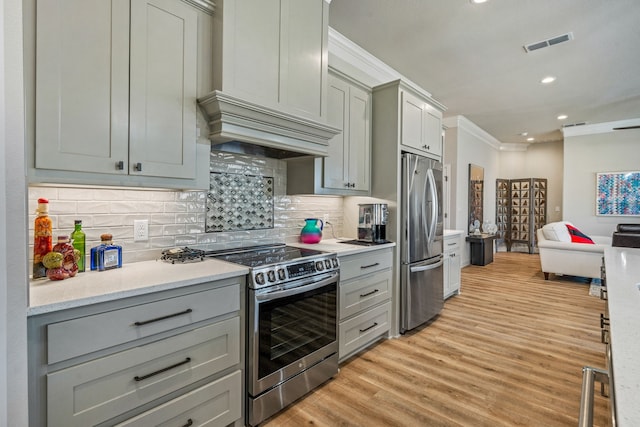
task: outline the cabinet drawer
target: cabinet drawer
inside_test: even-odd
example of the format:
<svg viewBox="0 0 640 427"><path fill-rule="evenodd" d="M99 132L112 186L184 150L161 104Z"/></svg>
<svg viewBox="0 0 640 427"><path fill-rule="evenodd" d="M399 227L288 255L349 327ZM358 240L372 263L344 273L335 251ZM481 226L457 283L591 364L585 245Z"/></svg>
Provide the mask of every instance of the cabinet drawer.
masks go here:
<svg viewBox="0 0 640 427"><path fill-rule="evenodd" d="M240 325L239 316L203 327L165 339L61 370L47 375L47 418L49 426L85 426L98 424L137 407L239 363L240 357Z"/></svg>
<svg viewBox="0 0 640 427"><path fill-rule="evenodd" d="M386 332L390 330L391 307L391 303L387 302L355 317L339 324L339 358L341 359L365 346Z"/></svg>
<svg viewBox="0 0 640 427"><path fill-rule="evenodd" d="M167 425L183 426L228 425L242 417L241 408L242 395L241 371L237 371L217 380L126 421L117 425L117 427L141 427Z"/></svg>
<svg viewBox="0 0 640 427"><path fill-rule="evenodd" d="M120 344L152 335L239 310L240 298L240 284L233 285L117 310L47 325L48 357L47 363L51 364Z"/></svg>
<svg viewBox="0 0 640 427"><path fill-rule="evenodd" d="M451 237L444 237L443 242L443 251L445 252L449 252L458 251L460 248L460 239L458 235Z"/></svg>
<svg viewBox="0 0 640 427"><path fill-rule="evenodd" d="M391 267L392 263L392 259L391 248L382 250L372 251L351 255L340 258L340 272L341 280L345 281L355 277L383 270Z"/></svg>
<svg viewBox="0 0 640 427"><path fill-rule="evenodd" d="M344 319L361 311L374 306L390 298L391 280L392 274L390 269L380 273L367 276L340 284L340 318Z"/></svg>

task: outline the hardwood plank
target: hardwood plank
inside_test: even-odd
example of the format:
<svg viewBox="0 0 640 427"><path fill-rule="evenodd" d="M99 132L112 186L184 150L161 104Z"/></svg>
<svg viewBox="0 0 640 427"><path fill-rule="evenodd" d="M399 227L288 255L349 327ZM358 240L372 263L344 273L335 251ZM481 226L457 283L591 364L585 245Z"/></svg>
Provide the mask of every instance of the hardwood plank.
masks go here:
<svg viewBox="0 0 640 427"><path fill-rule="evenodd" d="M583 366L605 367L604 346L600 341L599 315L604 309L604 302L589 294L589 282L575 278L554 277L546 282L541 271L538 255L500 252L495 255L493 263L483 267L469 266L462 270L462 293L446 301L444 311L432 322L395 339L386 340L344 362L336 377L264 423L266 427L325 426L577 426ZM594 426L609 427L610 415L608 399L600 396L596 385Z"/></svg>

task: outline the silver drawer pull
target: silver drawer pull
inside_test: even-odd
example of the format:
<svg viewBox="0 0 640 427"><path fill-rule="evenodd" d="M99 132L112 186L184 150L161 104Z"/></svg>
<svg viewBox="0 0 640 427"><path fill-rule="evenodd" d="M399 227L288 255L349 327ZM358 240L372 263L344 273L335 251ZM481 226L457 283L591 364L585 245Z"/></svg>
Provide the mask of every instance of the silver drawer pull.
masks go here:
<svg viewBox="0 0 640 427"><path fill-rule="evenodd" d="M376 263L364 266L359 267L362 269L364 269L371 268L377 266L381 264L378 262L376 262Z"/></svg>
<svg viewBox="0 0 640 427"><path fill-rule="evenodd" d="M609 318L605 317L603 313L601 313L600 316L600 325L601 329L604 329L605 326L609 326Z"/></svg>
<svg viewBox="0 0 640 427"><path fill-rule="evenodd" d="M374 290L365 294L360 294L360 298L363 298L374 294L380 291L378 289L374 289Z"/></svg>
<svg viewBox="0 0 640 427"><path fill-rule="evenodd" d="M181 366L190 362L192 358L188 357L183 361L159 370L146 375L140 376L135 376L134 379L137 382L142 381L149 378L177 367Z"/></svg>
<svg viewBox="0 0 640 427"><path fill-rule="evenodd" d="M581 394L578 427L593 427L593 409L594 395L593 386L595 381L599 381L603 384L609 384L609 375L607 371L591 367L584 366L583 369L583 377Z"/></svg>
<svg viewBox="0 0 640 427"><path fill-rule="evenodd" d="M363 333L379 325L378 324L377 322L373 322L375 323L370 326L364 329L360 329L359 332L362 333Z"/></svg>
<svg viewBox="0 0 640 427"><path fill-rule="evenodd" d="M159 321L174 317L175 317L191 313L194 310L190 309L186 309L186 310L181 312L168 315L148 320L144 321L137 321L132 325L139 326L140 326Z"/></svg>

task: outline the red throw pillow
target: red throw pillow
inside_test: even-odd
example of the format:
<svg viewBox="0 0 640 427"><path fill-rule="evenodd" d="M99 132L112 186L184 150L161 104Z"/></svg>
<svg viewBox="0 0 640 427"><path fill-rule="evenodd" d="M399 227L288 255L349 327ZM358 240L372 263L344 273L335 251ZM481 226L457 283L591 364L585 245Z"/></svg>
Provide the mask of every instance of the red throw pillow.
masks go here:
<svg viewBox="0 0 640 427"><path fill-rule="evenodd" d="M571 225L567 224L566 225L571 238L572 243L579 243L594 244L593 240L580 231L576 228Z"/></svg>

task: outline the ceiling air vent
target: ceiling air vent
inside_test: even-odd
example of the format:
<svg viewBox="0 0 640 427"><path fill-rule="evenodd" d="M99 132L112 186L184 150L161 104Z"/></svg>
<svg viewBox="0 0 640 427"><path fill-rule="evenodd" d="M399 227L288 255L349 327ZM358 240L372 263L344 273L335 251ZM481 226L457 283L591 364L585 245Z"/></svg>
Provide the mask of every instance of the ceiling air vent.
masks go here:
<svg viewBox="0 0 640 427"><path fill-rule="evenodd" d="M587 122L579 122L575 123L569 124L564 124L563 123L562 128L566 128L578 126L583 126L587 124Z"/></svg>
<svg viewBox="0 0 640 427"><path fill-rule="evenodd" d="M572 40L573 40L573 36L572 31L568 33L553 37L549 39L533 43L523 46L524 50L527 52L531 52L539 49L544 48L555 45Z"/></svg>

